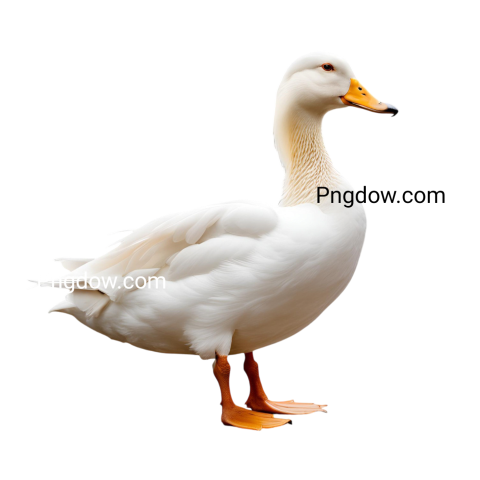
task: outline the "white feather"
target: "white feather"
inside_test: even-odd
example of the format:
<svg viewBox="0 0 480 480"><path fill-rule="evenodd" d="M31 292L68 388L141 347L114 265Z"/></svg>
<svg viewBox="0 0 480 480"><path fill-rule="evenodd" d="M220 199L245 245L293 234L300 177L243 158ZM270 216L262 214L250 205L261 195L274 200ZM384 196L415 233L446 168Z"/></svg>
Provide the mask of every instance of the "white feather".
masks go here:
<svg viewBox="0 0 480 480"><path fill-rule="evenodd" d="M330 75L316 71L326 58L315 56L298 62L288 71L279 90L275 123L276 142L286 173L283 206L273 209L245 202L226 203L162 217L129 234L111 251L93 260L62 260L65 266L73 271L62 280L75 288L83 278L87 280L87 289L76 290L52 310L70 313L93 329L115 339L158 352L196 354L204 358L213 358L216 352L223 355L249 352L285 339L303 329L320 315L342 292L354 273L362 248L366 224L362 207L316 203L316 186L329 186L340 190L351 189L333 169L323 144L320 129L323 116L329 109L345 107L338 96L345 94L350 82L351 69L341 61L326 57L339 68ZM127 288L120 283L91 292L94 277L122 283L127 276L138 278L142 276L165 277L165 287L149 282L146 288Z"/></svg>

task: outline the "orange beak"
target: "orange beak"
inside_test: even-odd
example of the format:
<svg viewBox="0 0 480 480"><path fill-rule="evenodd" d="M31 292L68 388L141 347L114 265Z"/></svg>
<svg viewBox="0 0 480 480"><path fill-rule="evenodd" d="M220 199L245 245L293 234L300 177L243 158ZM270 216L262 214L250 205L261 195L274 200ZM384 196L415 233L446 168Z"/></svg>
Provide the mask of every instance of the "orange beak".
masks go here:
<svg viewBox="0 0 480 480"><path fill-rule="evenodd" d="M348 92L340 98L344 104L364 109L378 113L393 113L393 117L398 113L398 109L391 105L380 102L376 99L360 84L358 80L352 78Z"/></svg>

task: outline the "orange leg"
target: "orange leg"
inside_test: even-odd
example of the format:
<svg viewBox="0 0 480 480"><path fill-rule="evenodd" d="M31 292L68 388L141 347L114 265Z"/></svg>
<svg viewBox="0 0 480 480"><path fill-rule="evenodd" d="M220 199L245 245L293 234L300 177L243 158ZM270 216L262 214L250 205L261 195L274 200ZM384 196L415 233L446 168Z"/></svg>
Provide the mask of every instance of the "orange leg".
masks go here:
<svg viewBox="0 0 480 480"><path fill-rule="evenodd" d="M291 422L291 420L274 418L274 416L268 413L256 412L239 407L235 405L231 396L229 385L230 367L226 356L222 356L216 355L216 360L214 366L214 374L219 384L221 392L222 399L221 403L222 407L222 415L221 420L226 425L247 429L260 430L263 428L272 428L281 426Z"/></svg>
<svg viewBox="0 0 480 480"><path fill-rule="evenodd" d="M324 409L327 405L319 405L308 403L295 403L293 400L284 402L276 402L269 400L263 389L259 374L258 363L254 360L252 352L245 354L245 359L244 368L250 383L250 395L245 405L255 411L260 412L283 414L307 414L319 411L326 412Z"/></svg>

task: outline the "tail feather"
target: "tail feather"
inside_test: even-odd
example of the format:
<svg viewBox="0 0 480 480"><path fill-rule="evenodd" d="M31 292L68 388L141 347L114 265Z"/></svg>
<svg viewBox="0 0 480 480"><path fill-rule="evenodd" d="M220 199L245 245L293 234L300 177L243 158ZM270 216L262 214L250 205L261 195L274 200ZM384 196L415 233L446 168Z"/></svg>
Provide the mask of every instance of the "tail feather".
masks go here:
<svg viewBox="0 0 480 480"><path fill-rule="evenodd" d="M52 308L49 312L59 312L71 314L84 323L86 319L98 316L106 305L110 302L110 298L106 295L98 291L76 290L70 294L61 302Z"/></svg>

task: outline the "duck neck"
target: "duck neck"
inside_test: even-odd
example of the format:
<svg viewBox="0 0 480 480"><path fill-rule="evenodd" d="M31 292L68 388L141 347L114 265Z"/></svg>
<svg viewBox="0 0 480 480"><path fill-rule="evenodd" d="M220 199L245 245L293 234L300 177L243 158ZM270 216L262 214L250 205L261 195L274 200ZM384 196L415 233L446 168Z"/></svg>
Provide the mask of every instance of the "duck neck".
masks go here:
<svg viewBox="0 0 480 480"><path fill-rule="evenodd" d="M311 114L304 112L299 113L291 112L276 126L276 134L280 139L278 147L281 159L286 171L283 193L280 203L283 207L293 206L305 203L317 203L317 187L333 188L338 184L340 177L333 167L323 141L321 130L323 115Z"/></svg>

